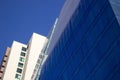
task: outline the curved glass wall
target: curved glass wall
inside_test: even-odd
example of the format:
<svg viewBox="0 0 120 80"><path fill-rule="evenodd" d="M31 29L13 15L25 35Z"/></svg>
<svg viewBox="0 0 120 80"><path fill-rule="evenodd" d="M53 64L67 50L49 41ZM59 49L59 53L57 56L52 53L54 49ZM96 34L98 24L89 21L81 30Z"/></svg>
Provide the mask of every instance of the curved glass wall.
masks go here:
<svg viewBox="0 0 120 80"><path fill-rule="evenodd" d="M54 33L49 46L47 54L49 54L49 55L45 63L42 68L40 77L38 78L41 80L120 80L120 71L119 73L120 65L120 26L113 10L108 0L67 0L64 6L58 19Z"/></svg>

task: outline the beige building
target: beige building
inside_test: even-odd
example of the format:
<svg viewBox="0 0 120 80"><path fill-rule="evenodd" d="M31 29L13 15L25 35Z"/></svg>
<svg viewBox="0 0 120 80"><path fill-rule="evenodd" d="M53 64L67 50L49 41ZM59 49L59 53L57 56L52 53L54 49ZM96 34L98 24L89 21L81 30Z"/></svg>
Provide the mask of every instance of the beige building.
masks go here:
<svg viewBox="0 0 120 80"><path fill-rule="evenodd" d="M13 41L13 43L10 50L10 48L7 48L5 56L3 60L3 61L0 73L1 79L2 80L31 80L33 74L36 67L37 62L39 58L40 57L38 56L42 54L42 50L43 50L47 42L47 38L41 35L34 33L33 34L28 44L27 45L16 41Z"/></svg>

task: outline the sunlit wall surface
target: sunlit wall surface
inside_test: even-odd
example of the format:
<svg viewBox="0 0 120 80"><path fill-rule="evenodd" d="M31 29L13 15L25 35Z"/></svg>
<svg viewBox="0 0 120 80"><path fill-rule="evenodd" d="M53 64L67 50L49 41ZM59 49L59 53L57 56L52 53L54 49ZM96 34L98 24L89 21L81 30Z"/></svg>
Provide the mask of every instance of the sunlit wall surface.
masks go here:
<svg viewBox="0 0 120 80"><path fill-rule="evenodd" d="M118 20L118 21L120 25L120 0L109 0L113 9L114 12Z"/></svg>
<svg viewBox="0 0 120 80"><path fill-rule="evenodd" d="M108 0L67 0L62 10L58 19L54 33L50 45L48 49L48 58L44 65L39 79L42 80L120 80L120 26L111 6L111 5Z"/></svg>

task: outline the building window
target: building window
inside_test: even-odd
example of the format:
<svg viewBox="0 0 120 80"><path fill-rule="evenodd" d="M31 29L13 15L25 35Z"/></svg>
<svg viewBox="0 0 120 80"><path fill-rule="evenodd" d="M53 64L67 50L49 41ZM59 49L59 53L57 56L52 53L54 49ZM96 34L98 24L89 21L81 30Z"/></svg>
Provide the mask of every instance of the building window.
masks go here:
<svg viewBox="0 0 120 80"><path fill-rule="evenodd" d="M39 65L41 63L41 59L38 59L37 62Z"/></svg>
<svg viewBox="0 0 120 80"><path fill-rule="evenodd" d="M17 72L20 73L22 73L22 69L18 68L17 67Z"/></svg>
<svg viewBox="0 0 120 80"><path fill-rule="evenodd" d="M21 80L21 75L20 74L16 74L15 77L16 79Z"/></svg>
<svg viewBox="0 0 120 80"><path fill-rule="evenodd" d="M25 53L23 52L22 51L20 55L24 57L25 57Z"/></svg>
<svg viewBox="0 0 120 80"><path fill-rule="evenodd" d="M26 48L24 47L22 47L22 51L26 51Z"/></svg>
<svg viewBox="0 0 120 80"><path fill-rule="evenodd" d="M19 60L22 62L25 62L25 58L21 57L20 58Z"/></svg>
<svg viewBox="0 0 120 80"><path fill-rule="evenodd" d="M39 55L39 58L42 59L43 59L44 56L43 55Z"/></svg>
<svg viewBox="0 0 120 80"><path fill-rule="evenodd" d="M23 68L23 63L20 63L19 61L18 66L18 67Z"/></svg>
<svg viewBox="0 0 120 80"><path fill-rule="evenodd" d="M37 65L36 63L35 69L38 69L39 67L38 63Z"/></svg>

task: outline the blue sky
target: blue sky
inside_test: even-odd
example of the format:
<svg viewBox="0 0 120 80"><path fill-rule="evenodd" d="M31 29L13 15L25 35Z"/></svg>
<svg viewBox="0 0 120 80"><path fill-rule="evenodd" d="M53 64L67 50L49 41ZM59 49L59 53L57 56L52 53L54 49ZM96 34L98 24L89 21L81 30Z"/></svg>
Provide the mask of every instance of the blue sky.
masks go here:
<svg viewBox="0 0 120 80"><path fill-rule="evenodd" d="M11 47L13 39L14 40L24 43L25 45L29 40L33 32L35 32L45 36L48 34L55 20L59 15L63 5L64 5L65 0L0 0L0 63L2 59L2 58L7 46Z"/></svg>

